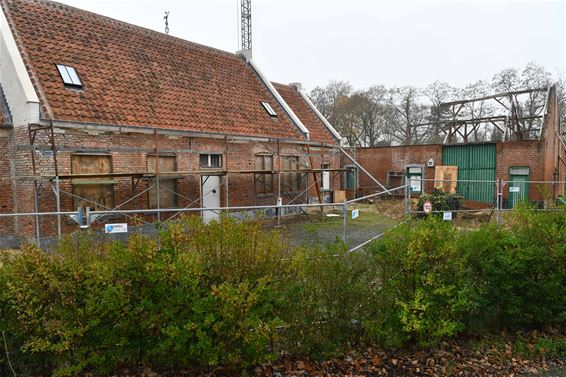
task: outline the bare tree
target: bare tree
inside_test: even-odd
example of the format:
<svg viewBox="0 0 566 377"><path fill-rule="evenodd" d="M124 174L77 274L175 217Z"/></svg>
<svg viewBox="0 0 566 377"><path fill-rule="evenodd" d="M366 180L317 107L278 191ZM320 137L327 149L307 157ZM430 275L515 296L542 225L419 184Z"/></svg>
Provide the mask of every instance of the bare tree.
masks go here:
<svg viewBox="0 0 566 377"><path fill-rule="evenodd" d="M413 126L422 123L426 116L426 106L419 102L420 92L417 88L409 86L403 87L396 87L389 90L388 103L394 109L391 120L389 130L388 130L394 141L400 144L418 144L425 138L429 129L420 131Z"/></svg>
<svg viewBox="0 0 566 377"><path fill-rule="evenodd" d="M376 146L384 141L382 137L387 125L388 119L386 115L388 108L385 101L387 94L387 89L383 86L374 86L368 89L356 92L352 97L356 99L357 106L356 111L359 117L360 137L361 146Z"/></svg>

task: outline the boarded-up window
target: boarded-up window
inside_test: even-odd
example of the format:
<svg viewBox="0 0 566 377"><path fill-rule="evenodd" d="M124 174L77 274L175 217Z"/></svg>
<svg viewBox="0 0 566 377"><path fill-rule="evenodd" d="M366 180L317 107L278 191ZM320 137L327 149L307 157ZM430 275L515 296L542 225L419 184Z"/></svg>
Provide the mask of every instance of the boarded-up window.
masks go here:
<svg viewBox="0 0 566 377"><path fill-rule="evenodd" d="M435 180L434 184L435 188L451 194L455 194L457 189L458 170L458 166L436 166L435 171Z"/></svg>
<svg viewBox="0 0 566 377"><path fill-rule="evenodd" d="M254 174L256 194L269 194L273 193L273 174ZM273 155L255 155L255 170L266 170L273 171Z"/></svg>
<svg viewBox="0 0 566 377"><path fill-rule="evenodd" d="M72 180L74 199L74 208L84 208L89 207L93 210L101 210L105 208L112 208L114 204L114 195L113 188L114 180L110 177L105 177L84 178L76 178ZM112 159L111 155L103 154L98 155L88 154L73 154L71 157L71 170L73 175L82 174L105 174L112 173Z"/></svg>
<svg viewBox="0 0 566 377"><path fill-rule="evenodd" d="M282 180L282 192L296 192L300 191L301 184L301 174L292 172L285 172L281 174ZM296 156L282 156L282 165L281 169L285 171L292 170L299 170L299 158Z"/></svg>
<svg viewBox="0 0 566 377"><path fill-rule="evenodd" d="M177 206L177 197L176 193L177 185L177 179L175 178L164 176L159 176L159 204L160 208L173 208ZM175 156L151 156L147 156L147 171L150 173L156 173L156 161L158 161L158 173L170 173L176 171L176 160ZM157 208L157 188L155 186L149 190L149 208ZM152 179L149 184L156 185L156 179Z"/></svg>

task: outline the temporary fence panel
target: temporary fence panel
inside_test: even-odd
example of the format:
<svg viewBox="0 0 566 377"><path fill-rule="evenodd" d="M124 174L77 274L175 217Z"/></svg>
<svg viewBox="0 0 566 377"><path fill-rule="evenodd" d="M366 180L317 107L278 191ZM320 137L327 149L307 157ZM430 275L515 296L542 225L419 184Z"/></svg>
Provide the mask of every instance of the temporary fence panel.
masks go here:
<svg viewBox="0 0 566 377"><path fill-rule="evenodd" d="M458 182L457 192L466 199L480 203L491 204L495 203L495 193L492 182L496 180L496 149L495 144L479 144L477 145L456 145L443 147L443 165L454 166L458 166L458 180L463 182Z"/></svg>

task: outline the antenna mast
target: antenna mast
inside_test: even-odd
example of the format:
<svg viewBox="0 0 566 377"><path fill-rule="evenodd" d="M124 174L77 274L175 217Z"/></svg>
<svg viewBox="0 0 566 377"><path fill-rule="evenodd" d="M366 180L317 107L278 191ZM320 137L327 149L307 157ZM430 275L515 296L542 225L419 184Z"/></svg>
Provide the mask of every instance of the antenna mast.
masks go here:
<svg viewBox="0 0 566 377"><path fill-rule="evenodd" d="M165 25L165 33L168 34L169 34L169 24L168 19L170 12L171 11L165 11L165 17L164 15Z"/></svg>
<svg viewBox="0 0 566 377"><path fill-rule="evenodd" d="M240 0L241 4L241 35L242 41L241 50L247 50L251 52L252 48L252 36L251 13L251 0Z"/></svg>

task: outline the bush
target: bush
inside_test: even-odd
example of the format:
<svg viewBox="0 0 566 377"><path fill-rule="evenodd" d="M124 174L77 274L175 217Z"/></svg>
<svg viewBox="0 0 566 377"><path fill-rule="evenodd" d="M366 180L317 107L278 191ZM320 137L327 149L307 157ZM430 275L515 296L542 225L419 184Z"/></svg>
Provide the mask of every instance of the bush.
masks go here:
<svg viewBox="0 0 566 377"><path fill-rule="evenodd" d="M275 355L268 346L277 338L279 294L271 288L283 275L280 268L285 247L277 233L262 233L257 224L224 219L221 224L204 225L197 219L184 219L162 233L162 247L158 249L156 241L139 235L132 235L127 243L99 243L87 234L78 238L68 238L60 244L56 253L48 254L32 246L26 247L21 257L3 267L1 275L2 311L8 317L1 324L21 350L19 354L28 371L53 370L55 375L70 375L93 368L100 372L108 372L122 365L149 365L159 368L199 365L226 365L243 366L272 359Z"/></svg>
<svg viewBox="0 0 566 377"><path fill-rule="evenodd" d="M461 198L459 195L446 193L443 191L435 188L431 194L425 194L421 195L418 201L417 205L418 211L423 211L423 205L426 201L430 201L432 204L433 211L440 211L459 210L461 206L460 204Z"/></svg>
<svg viewBox="0 0 566 377"><path fill-rule="evenodd" d="M314 249L305 249L297 250L293 258L291 269L292 280L285 289L285 310L282 317L286 325L283 348L291 352L320 358L334 356L346 346L360 343L364 338L363 323L375 315L380 300L379 285L376 279L377 264L373 257L364 253L348 253L344 244L339 243L324 250Z"/></svg>
<svg viewBox="0 0 566 377"><path fill-rule="evenodd" d="M459 243L459 251L465 260L466 275L461 278L468 280L478 301L479 309L470 314L470 327L477 330L507 328L513 329L542 327L546 325L563 323L566 318L566 214L559 211L543 213L524 207L518 209L509 220L509 226L504 228L488 225L477 231L463 234Z"/></svg>
<svg viewBox="0 0 566 377"><path fill-rule="evenodd" d="M469 304L460 298L462 283L455 274L461 267L461 262L455 252L456 232L449 223L433 218L419 222L413 227L409 224L402 226L387 234L383 239L372 246L372 252L376 255L379 267L378 278L381 285L381 301L379 314L371 321L370 331L376 335L380 343L399 347L407 342L415 341L422 345L430 345L445 337L454 335L463 329L461 314Z"/></svg>
<svg viewBox="0 0 566 377"><path fill-rule="evenodd" d="M444 338L467 333L496 333L504 329L519 330L566 324L566 213L562 210L538 213L524 206L511 215L505 228L487 224L476 231L463 232L434 217L401 225L370 245L368 252L349 253L343 243L330 244L326 249L307 248L291 249L277 231L262 231L257 222L240 222L226 218L205 226L198 218L187 217L164 228L158 240L132 234L127 243L98 242L90 233L64 239L50 255L30 245L20 255L2 259L0 266L0 330L4 332L11 358L20 375L74 375L84 371L108 373L123 367L149 366L155 369L168 368L227 366L241 368L277 358L281 351L320 358L372 342L382 346L402 346L412 343L430 347ZM9 375L4 353L0 353L0 374ZM563 352L563 343L556 344L554 353Z"/></svg>

